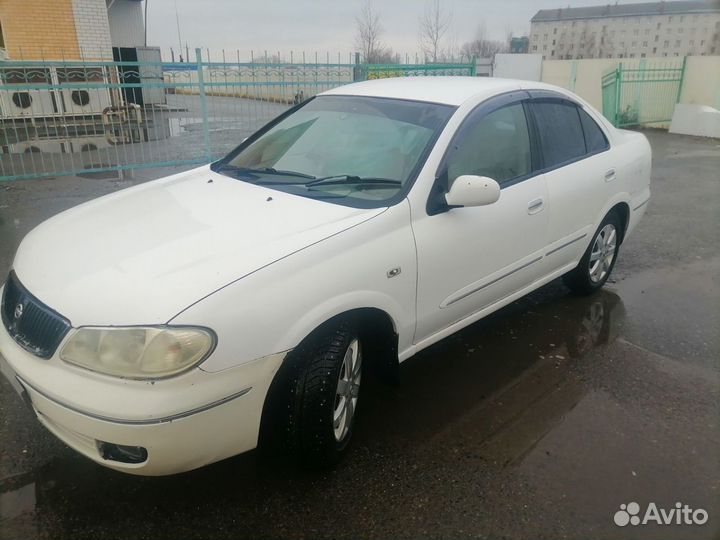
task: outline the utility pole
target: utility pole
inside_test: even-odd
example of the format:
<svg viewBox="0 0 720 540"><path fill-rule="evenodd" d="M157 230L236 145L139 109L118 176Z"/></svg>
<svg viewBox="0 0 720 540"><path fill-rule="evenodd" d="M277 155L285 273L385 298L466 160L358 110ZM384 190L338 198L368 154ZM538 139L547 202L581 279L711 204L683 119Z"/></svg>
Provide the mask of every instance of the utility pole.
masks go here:
<svg viewBox="0 0 720 540"><path fill-rule="evenodd" d="M177 6L177 0L175 0L175 7L176 21L177 29L179 44L179 50L182 51L183 45L182 47L182 42L180 29L179 16ZM186 61L188 61L187 56L187 52L186 55Z"/></svg>

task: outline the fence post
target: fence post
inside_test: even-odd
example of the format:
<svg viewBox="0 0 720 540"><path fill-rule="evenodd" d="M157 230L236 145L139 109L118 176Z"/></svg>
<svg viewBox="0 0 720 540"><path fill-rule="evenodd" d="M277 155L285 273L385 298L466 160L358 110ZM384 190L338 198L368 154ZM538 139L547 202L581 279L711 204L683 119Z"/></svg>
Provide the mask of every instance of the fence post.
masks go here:
<svg viewBox="0 0 720 540"><path fill-rule="evenodd" d="M622 63L616 68L615 89L615 100L613 114L613 122L612 122L615 127L619 127L619 115L620 99L622 72Z"/></svg>
<svg viewBox="0 0 720 540"><path fill-rule="evenodd" d="M207 99L205 91L202 56L200 47L195 49L196 57L196 64L197 68L200 102L202 118L205 155L208 162L212 161L212 156L209 129L209 119Z"/></svg>
<svg viewBox="0 0 720 540"><path fill-rule="evenodd" d="M676 104L680 103L681 98L683 89L686 71L687 63L687 54L683 59L680 76L680 81L678 86L678 90L676 100Z"/></svg>

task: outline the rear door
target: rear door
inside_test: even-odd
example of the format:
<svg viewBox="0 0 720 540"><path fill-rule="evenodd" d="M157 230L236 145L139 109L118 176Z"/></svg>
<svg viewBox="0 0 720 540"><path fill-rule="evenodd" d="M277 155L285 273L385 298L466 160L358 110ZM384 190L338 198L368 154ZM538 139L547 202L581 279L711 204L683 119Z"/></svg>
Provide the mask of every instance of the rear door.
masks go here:
<svg viewBox="0 0 720 540"><path fill-rule="evenodd" d="M576 103L559 94L544 91L533 93L530 108L536 126L542 158L542 170L547 181L549 217L547 230L548 238L546 269L551 272L579 260L587 246L594 231L595 223L614 186L616 174L608 141L604 133L591 116Z"/></svg>

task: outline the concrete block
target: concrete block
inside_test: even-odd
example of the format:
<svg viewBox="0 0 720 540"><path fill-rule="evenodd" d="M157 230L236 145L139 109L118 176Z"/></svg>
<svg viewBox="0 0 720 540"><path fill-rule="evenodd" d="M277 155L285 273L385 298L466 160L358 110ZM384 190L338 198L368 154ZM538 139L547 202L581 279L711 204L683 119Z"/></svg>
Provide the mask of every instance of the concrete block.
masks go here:
<svg viewBox="0 0 720 540"><path fill-rule="evenodd" d="M669 131L672 133L707 137L720 138L720 111L712 107L704 105L678 104L675 107L671 124Z"/></svg>

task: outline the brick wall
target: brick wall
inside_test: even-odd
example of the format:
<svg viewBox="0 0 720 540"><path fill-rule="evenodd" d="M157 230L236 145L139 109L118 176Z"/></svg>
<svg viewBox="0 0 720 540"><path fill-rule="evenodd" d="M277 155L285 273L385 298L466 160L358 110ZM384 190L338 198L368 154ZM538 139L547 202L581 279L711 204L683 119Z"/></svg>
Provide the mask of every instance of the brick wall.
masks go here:
<svg viewBox="0 0 720 540"><path fill-rule="evenodd" d="M75 20L72 0L0 0L0 22L2 23L5 46L10 59L15 60L68 59L76 59L81 56L76 35Z"/></svg>
<svg viewBox="0 0 720 540"><path fill-rule="evenodd" d="M81 54L87 59L112 59L112 50L111 37L106 4L104 0L72 0L77 39Z"/></svg>

